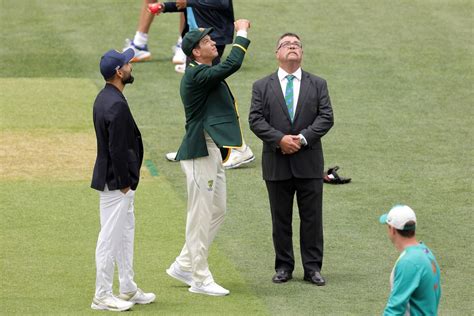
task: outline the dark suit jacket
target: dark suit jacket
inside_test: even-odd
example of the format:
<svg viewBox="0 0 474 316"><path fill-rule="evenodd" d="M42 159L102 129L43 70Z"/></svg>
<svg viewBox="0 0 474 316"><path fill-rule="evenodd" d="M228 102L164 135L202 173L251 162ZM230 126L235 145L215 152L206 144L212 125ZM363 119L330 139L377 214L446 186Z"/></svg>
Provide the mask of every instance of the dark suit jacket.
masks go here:
<svg viewBox="0 0 474 316"><path fill-rule="evenodd" d="M327 87L325 80L302 70L300 90L296 111L293 123L291 122L278 77L276 72L255 82L253 86L251 106L249 116L250 129L263 141L262 167L263 173L263 179L269 181L287 180L293 178L322 178L324 165L321 137L325 135L333 125L333 113ZM288 134L295 135L301 134L306 138L308 145L301 148L297 153L290 155L283 155L279 147L279 143L283 136Z"/></svg>
<svg viewBox="0 0 474 316"><path fill-rule="evenodd" d="M213 66L198 64L194 61L189 64L181 81L180 92L185 111L186 121L186 132L177 154L176 160L184 160L207 156L208 154L204 133L206 131L219 148L242 147L242 136L234 99L224 79L236 72L241 67L247 47L250 43L249 39L237 36L229 55L225 61L217 65Z"/></svg>
<svg viewBox="0 0 474 316"><path fill-rule="evenodd" d="M140 132L131 114L127 101L121 92L114 85L107 84L99 93L94 103L93 112L93 118L97 141L97 156L94 168L91 187L100 191L104 190L105 184L107 184L109 190L123 189L130 186L132 190L136 189L138 185L140 174L140 169L143 158L143 146Z"/></svg>

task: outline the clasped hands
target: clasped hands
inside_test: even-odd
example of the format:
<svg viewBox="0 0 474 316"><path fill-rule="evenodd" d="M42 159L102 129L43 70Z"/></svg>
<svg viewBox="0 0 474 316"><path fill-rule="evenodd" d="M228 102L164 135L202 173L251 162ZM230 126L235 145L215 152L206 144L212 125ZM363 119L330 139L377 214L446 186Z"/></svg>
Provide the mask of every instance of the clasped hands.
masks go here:
<svg viewBox="0 0 474 316"><path fill-rule="evenodd" d="M293 154L297 152L301 149L300 137L297 135L285 135L280 141L279 146L283 154Z"/></svg>

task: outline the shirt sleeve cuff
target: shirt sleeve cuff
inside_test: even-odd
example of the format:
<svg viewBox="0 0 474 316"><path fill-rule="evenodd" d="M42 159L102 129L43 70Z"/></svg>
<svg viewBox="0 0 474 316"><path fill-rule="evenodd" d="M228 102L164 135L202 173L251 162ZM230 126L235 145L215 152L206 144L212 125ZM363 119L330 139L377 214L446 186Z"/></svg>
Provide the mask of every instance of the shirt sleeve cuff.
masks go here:
<svg viewBox="0 0 474 316"><path fill-rule="evenodd" d="M236 35L239 36L246 38L247 38L247 31L243 30L239 30Z"/></svg>

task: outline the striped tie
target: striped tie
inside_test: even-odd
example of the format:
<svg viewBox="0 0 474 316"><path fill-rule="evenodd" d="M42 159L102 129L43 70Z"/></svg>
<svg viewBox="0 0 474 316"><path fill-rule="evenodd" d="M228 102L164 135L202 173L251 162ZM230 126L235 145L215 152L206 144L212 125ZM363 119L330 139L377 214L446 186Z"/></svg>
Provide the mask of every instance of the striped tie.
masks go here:
<svg viewBox="0 0 474 316"><path fill-rule="evenodd" d="M293 79L296 77L293 75L288 75L286 76L287 82L285 94L285 100L288 110L292 122L293 122L294 116L294 108L293 104L294 102L293 83Z"/></svg>

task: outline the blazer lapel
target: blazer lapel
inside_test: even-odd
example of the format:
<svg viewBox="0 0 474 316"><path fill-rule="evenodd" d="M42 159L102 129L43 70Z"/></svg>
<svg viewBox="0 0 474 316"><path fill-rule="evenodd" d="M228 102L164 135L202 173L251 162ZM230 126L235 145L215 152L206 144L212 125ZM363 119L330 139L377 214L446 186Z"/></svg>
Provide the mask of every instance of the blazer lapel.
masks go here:
<svg viewBox="0 0 474 316"><path fill-rule="evenodd" d="M277 73L276 71L270 78L270 85L274 95L278 101L278 102L289 121L291 122L291 119L285 101L284 97L279 80Z"/></svg>
<svg viewBox="0 0 474 316"><path fill-rule="evenodd" d="M297 105L296 112L294 117L294 121L296 121L300 112L302 111L302 107L304 106L306 97L307 97L309 90L309 83L308 76L306 72L302 71L301 81L300 86L300 90Z"/></svg>

